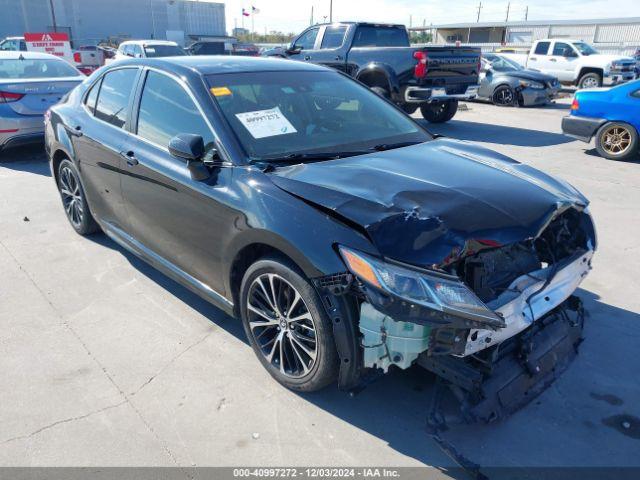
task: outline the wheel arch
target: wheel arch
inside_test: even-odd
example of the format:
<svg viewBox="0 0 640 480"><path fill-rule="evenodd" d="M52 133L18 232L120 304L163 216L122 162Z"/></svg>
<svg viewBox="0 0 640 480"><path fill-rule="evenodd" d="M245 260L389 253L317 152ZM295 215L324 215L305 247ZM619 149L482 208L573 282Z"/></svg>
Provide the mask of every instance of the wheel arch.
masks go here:
<svg viewBox="0 0 640 480"><path fill-rule="evenodd" d="M599 75L600 75L601 79L604 79L604 69L599 67L583 67L579 70L578 75L576 79L576 83L580 81L583 76L589 73L595 73Z"/></svg>

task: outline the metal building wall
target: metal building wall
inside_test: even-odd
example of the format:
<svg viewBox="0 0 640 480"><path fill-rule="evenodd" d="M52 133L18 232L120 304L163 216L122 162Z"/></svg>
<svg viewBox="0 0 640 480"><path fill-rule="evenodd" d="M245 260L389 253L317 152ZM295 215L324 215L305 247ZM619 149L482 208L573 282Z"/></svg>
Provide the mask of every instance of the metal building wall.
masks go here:
<svg viewBox="0 0 640 480"><path fill-rule="evenodd" d="M582 40L591 43L595 35L596 29L596 25L552 25L549 30L549 38L569 38Z"/></svg>
<svg viewBox="0 0 640 480"><path fill-rule="evenodd" d="M633 42L640 43L640 24L612 24L608 25L598 25L595 37L595 43L609 43L625 41L626 42Z"/></svg>
<svg viewBox="0 0 640 480"><path fill-rule="evenodd" d="M223 3L201 2L181 0L53 0L55 9L57 24L60 31L70 31L75 47L87 44L95 44L110 37L141 39L152 38L165 39L167 30L182 31L186 37L204 35L208 36L225 35L225 11ZM0 0L0 11L13 13L0 16L0 38L11 35L21 35L26 31L50 31L52 25L49 0Z"/></svg>

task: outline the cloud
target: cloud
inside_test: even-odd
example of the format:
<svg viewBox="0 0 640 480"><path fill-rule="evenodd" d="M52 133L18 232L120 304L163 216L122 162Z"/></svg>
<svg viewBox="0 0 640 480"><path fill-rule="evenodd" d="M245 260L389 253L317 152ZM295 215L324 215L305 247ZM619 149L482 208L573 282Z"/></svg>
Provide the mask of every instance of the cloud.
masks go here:
<svg viewBox="0 0 640 480"><path fill-rule="evenodd" d="M333 20L338 21L367 21L421 25L464 22L476 21L479 0L459 0L454 2L438 0L333 0ZM239 27L242 23L242 7L250 10L252 5L261 10L253 19L256 31L261 32L275 30L286 32L298 32L310 25L311 7L314 6L314 21L321 22L326 15L328 21L330 0L229 0L224 2L226 7L227 28L230 32L236 22ZM517 2L511 2L509 18L513 20L523 20L527 5L529 6L528 16L529 20L592 18L611 17L611 2L599 0L539 0L528 2L521 0ZM483 6L480 17L481 21L505 21L508 0L482 0ZM626 16L640 16L640 3L636 0L616 0L615 12L624 12ZM245 28L251 28L252 19L244 17Z"/></svg>

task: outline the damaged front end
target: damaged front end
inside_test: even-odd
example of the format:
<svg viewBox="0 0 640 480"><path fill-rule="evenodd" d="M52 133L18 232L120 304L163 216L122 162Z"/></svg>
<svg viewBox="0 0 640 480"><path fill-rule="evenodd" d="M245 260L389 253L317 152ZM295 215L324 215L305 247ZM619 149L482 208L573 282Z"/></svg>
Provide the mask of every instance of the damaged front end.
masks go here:
<svg viewBox="0 0 640 480"><path fill-rule="evenodd" d="M353 277L347 290L359 299L359 328L364 368L387 371L391 365L404 369L416 363L439 376L458 397L465 420L491 421L502 417L528 402L547 386L571 361L581 340L584 313L580 300L572 295L590 270L596 239L589 212L580 206L565 206L553 212L535 237L504 245L491 241L468 241L464 248L447 256L440 264L424 269L391 260L384 260L340 246L340 252Z"/></svg>

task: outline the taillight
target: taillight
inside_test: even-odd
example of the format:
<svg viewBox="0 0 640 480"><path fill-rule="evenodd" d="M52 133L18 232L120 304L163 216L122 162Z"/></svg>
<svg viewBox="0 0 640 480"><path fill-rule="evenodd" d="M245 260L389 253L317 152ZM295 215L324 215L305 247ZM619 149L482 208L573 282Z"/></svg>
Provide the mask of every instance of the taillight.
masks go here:
<svg viewBox="0 0 640 480"><path fill-rule="evenodd" d="M15 93L11 92L6 92L0 91L0 103L10 103L18 101L24 97L24 94Z"/></svg>
<svg viewBox="0 0 640 480"><path fill-rule="evenodd" d="M579 103L577 98L574 98L574 99L571 106L571 110L574 111L578 110L579 108Z"/></svg>
<svg viewBox="0 0 640 480"><path fill-rule="evenodd" d="M426 76L428 69L428 52L420 50L414 52L413 57L418 61L414 69L414 76L417 78L423 78Z"/></svg>
<svg viewBox="0 0 640 480"><path fill-rule="evenodd" d="M74 62L77 63L81 63L82 61L81 55L80 52L75 52L73 55Z"/></svg>

